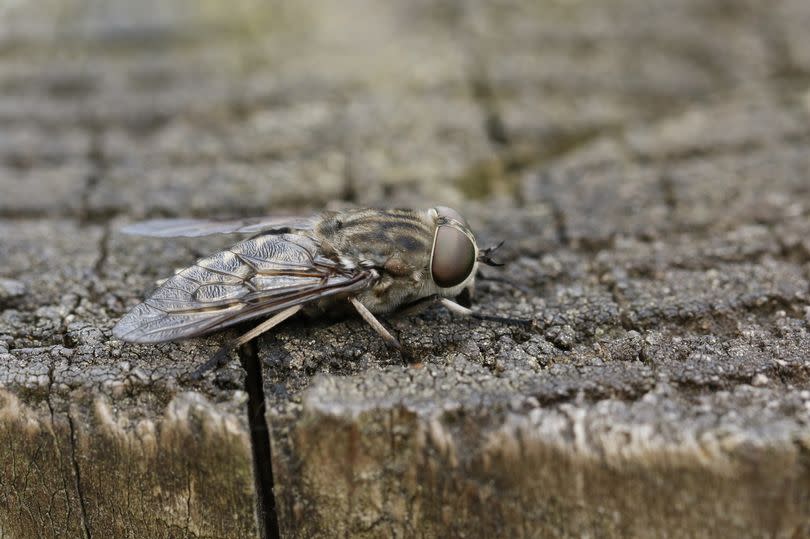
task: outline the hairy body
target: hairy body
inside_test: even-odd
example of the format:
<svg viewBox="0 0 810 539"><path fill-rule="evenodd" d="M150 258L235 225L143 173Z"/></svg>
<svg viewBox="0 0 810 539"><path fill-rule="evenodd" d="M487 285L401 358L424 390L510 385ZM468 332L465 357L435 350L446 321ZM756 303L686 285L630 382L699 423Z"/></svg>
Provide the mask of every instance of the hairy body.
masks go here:
<svg viewBox="0 0 810 539"><path fill-rule="evenodd" d="M270 321L269 328L302 309L311 314L335 311L350 304L390 342L396 342L373 317L429 297L452 298L474 282L479 259L479 251L472 234L461 216L450 208L439 207L426 210L394 209L362 209L324 212L305 219L265 219L222 223L187 220L163 220L136 224L125 231L131 233L164 237L174 235L197 236L213 233L256 233L253 237L203 259L166 280L155 292L121 319L112 332L121 339L141 343L160 342L195 336L260 316L281 313Z"/></svg>
<svg viewBox="0 0 810 539"><path fill-rule="evenodd" d="M328 212L321 214L321 220L314 230L314 240L319 243L322 253L344 265L371 269L377 273L374 285L354 296L374 314L383 314L395 311L400 307L430 296L455 297L464 288L473 284L476 275L474 269L468 279L457 286L441 289L429 277L432 248L438 220L427 211L397 209L393 210L352 210L340 212ZM323 309L329 309L330 305L326 304Z"/></svg>

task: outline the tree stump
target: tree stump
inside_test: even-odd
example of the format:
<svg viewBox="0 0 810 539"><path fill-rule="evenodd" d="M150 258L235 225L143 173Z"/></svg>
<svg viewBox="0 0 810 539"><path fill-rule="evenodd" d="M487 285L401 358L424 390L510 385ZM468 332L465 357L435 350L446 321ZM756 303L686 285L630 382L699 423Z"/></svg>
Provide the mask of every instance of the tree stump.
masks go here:
<svg viewBox="0 0 810 539"><path fill-rule="evenodd" d="M73 0L0 5L0 480L0 535L15 537L269 537L356 536L361 537L810 536L810 239L810 3L735 1L712 7L700 0L577 2L326 2L141 2ZM198 383L187 379L236 329L179 343L134 346L112 339L111 328L162 276L234 241L232 237L166 241L122 236L117 229L137 219L166 216L228 217L305 213L338 205L436 206L457 206L486 245L504 239L502 270L484 268L472 301L482 313L535 319L532 328L454 318L440 309L388 321L408 353L391 352L360 319L292 320Z"/></svg>

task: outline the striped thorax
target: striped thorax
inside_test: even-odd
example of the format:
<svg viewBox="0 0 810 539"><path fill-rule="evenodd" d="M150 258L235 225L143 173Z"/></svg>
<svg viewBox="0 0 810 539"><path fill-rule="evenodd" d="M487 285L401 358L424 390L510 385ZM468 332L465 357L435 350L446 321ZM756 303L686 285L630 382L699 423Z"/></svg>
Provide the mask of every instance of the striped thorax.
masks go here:
<svg viewBox="0 0 810 539"><path fill-rule="evenodd" d="M357 297L373 313L392 312L402 305L433 295L452 298L473 283L477 264L478 249L473 235L463 218L451 208L438 207L427 210L395 209L362 209L323 213L315 231L323 253L347 269L359 267L375 271L378 277L373 286Z"/></svg>

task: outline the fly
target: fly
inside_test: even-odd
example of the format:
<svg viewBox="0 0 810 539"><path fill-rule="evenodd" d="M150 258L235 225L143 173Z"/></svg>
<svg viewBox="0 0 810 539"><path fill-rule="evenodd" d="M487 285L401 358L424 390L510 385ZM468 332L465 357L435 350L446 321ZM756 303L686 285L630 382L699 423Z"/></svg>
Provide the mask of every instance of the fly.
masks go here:
<svg viewBox="0 0 810 539"><path fill-rule="evenodd" d="M426 210L396 209L356 209L323 212L308 218L263 218L229 221L210 221L190 219L160 219L133 224L121 230L127 234L160 237L199 237L214 234L245 234L251 237L185 268L163 282L149 297L128 312L113 328L113 336L132 343L160 343L198 336L258 317L271 316L224 348L224 352L246 343L301 311L312 316L350 306L393 348L401 348L397 339L375 317L396 311L414 312L438 301L454 314L510 322L526 321L479 315L451 300L473 284L479 264L500 265L489 257L494 249L480 249L466 221L456 210L440 206Z"/></svg>

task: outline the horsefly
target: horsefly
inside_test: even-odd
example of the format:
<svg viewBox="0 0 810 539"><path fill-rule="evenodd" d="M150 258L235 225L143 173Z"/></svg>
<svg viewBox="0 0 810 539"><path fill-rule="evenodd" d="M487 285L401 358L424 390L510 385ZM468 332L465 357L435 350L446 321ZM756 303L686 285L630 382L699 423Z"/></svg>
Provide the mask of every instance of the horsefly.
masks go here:
<svg viewBox="0 0 810 539"><path fill-rule="evenodd" d="M114 326L113 336L132 343L156 343L198 336L258 317L273 315L223 348L224 354L264 333L300 311L313 316L351 306L392 348L401 349L398 341L375 316L396 312L416 312L437 301L456 315L510 322L526 321L480 315L451 300L473 284L479 264L499 265L490 258L493 249L480 249L465 219L453 209L440 206L426 210L396 209L356 209L323 212L308 218L261 218L231 221L210 221L190 219L161 219L132 224L121 231L127 234L161 237L198 237L213 234L243 234L252 236L228 249L203 258L163 282L146 300L136 306Z"/></svg>

